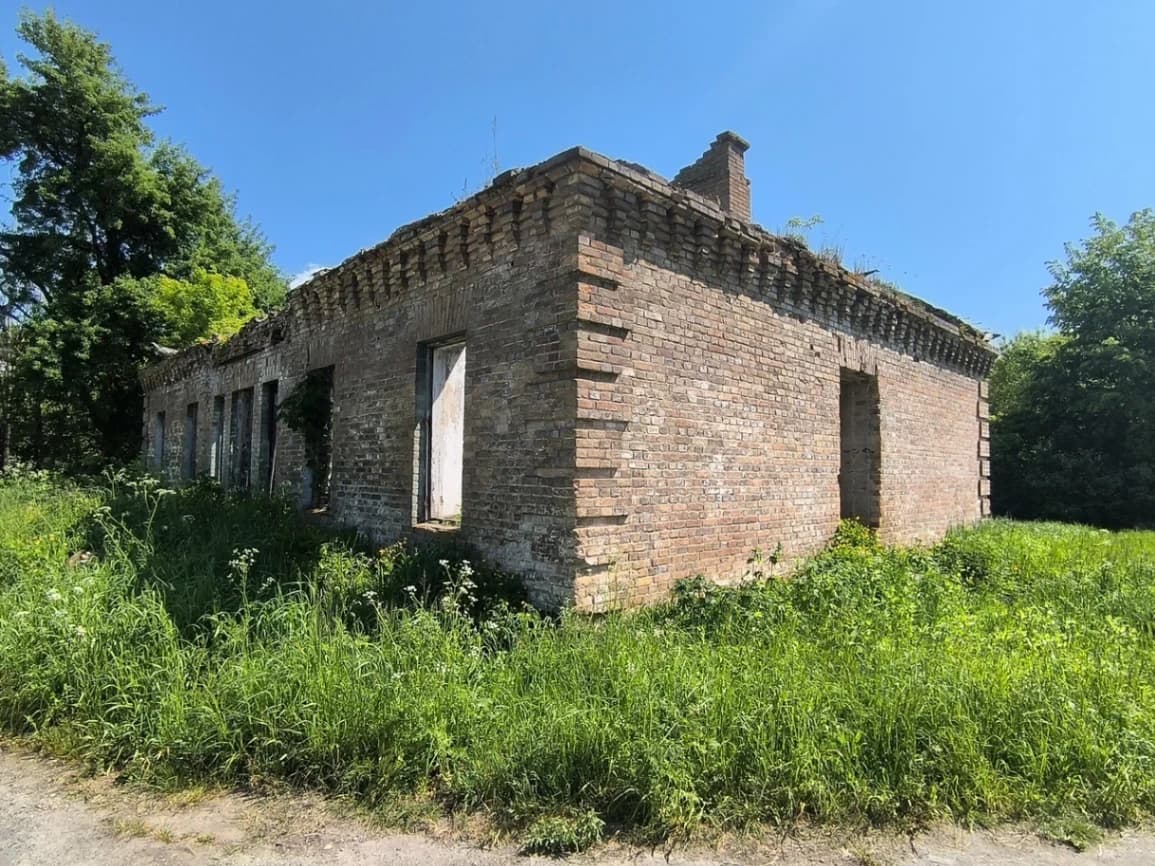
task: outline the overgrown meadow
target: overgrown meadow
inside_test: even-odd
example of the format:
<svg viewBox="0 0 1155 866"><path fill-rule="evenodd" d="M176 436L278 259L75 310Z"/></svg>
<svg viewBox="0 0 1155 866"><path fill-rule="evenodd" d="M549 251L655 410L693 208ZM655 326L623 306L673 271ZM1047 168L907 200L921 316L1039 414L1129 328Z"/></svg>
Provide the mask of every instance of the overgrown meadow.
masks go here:
<svg viewBox="0 0 1155 866"><path fill-rule="evenodd" d="M481 812L538 851L579 849L611 833L653 840L796 821L870 823L911 828L942 818L966 821L1018 819L1117 826L1155 813L1155 533L1109 533L1073 526L992 522L953 534L931 550L882 549L853 526L793 573L723 590L700 578L684 582L666 607L602 617L543 617L525 608L517 580L449 550L359 550L354 539L320 532L277 500L233 498L207 485L176 492L121 476L93 489L27 473L0 480L0 727L51 749L165 788L206 783L258 787L276 783L317 788L392 814Z"/></svg>

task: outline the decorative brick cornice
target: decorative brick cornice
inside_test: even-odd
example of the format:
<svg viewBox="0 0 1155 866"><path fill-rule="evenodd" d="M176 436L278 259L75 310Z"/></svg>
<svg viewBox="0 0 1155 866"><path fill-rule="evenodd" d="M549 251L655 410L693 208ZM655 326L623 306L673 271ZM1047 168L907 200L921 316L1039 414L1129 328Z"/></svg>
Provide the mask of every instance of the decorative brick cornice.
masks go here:
<svg viewBox="0 0 1155 866"><path fill-rule="evenodd" d="M980 331L921 300L875 284L819 256L798 241L773 235L757 225L733 218L714 201L671 183L641 166L610 159L582 148L572 148L530 168L505 172L485 189L450 208L399 228L384 242L356 254L291 291L284 309L252 322L228 340L193 347L142 370L141 381L147 389L178 380L202 366L227 364L300 333L324 328L337 319L386 306L434 277L509 261L532 235L549 237L561 217L585 222L585 231L644 256L765 300L787 314L816 319L831 327L889 344L917 359L957 369L977 378L985 378L996 355Z"/></svg>
<svg viewBox="0 0 1155 866"><path fill-rule="evenodd" d="M357 253L336 267L317 275L293 291L285 310L278 314L292 330L321 326L334 319L367 308L381 308L399 296L423 285L432 277L465 270L496 261L508 260L534 234L549 236L553 228L555 179L566 171L565 162L557 157L531 168L505 172L482 191L448 209L397 229L386 241Z"/></svg>
<svg viewBox="0 0 1155 866"><path fill-rule="evenodd" d="M582 180L575 184L576 193L585 199L588 232L626 251L687 272L705 282L734 287L746 295L762 299L788 315L814 319L829 327L892 346L918 360L952 368L976 378L986 377L997 354L981 332L959 319L917 298L874 283L816 254L798 240L777 236L757 225L734 218L709 199L668 182L641 167L609 159L580 149Z"/></svg>
<svg viewBox="0 0 1155 866"><path fill-rule="evenodd" d="M555 224L555 192L558 178L572 171L573 149L533 167L503 173L483 190L448 209L399 228L384 242L355 254L337 266L323 271L291 291L284 308L266 317L251 321L229 339L195 346L143 369L140 377L145 389L181 380L200 367L228 364L303 332L324 328L335 320L366 310L381 308L437 276L509 260L533 235L550 236Z"/></svg>

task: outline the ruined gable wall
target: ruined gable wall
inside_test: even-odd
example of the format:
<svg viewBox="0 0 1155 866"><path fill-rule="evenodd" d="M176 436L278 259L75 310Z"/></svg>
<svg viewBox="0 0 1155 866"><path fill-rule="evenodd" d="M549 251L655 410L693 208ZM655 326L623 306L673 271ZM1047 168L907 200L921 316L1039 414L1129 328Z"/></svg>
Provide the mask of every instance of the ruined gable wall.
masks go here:
<svg viewBox="0 0 1155 866"><path fill-rule="evenodd" d="M839 392L841 367L878 376L881 417L881 535L888 542L932 541L951 526L976 520L986 508L985 394L980 383L992 357L979 338L946 321L935 323L919 304L866 287L794 244L772 238L694 200L672 201L662 184L623 183L620 168L594 164L585 167L587 227L580 241L579 317L596 316L607 327L579 345L579 362L592 372L578 381L578 458L597 468L598 475L577 481L578 555L583 565L575 590L579 604L591 610L664 598L675 580L698 573L721 579L741 577L753 547L770 553L780 542L787 560L815 551L829 540L840 518Z"/></svg>

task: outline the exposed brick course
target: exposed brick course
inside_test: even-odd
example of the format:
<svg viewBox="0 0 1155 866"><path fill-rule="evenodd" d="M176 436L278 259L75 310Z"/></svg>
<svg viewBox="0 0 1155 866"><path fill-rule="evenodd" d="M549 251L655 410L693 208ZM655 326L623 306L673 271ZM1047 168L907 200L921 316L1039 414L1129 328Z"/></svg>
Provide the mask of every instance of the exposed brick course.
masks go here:
<svg viewBox="0 0 1155 866"><path fill-rule="evenodd" d="M274 456L264 450L262 384L275 379L282 400L311 368L335 367L331 514L383 541L411 532L417 518L419 441L417 365L418 345L460 334L467 340L463 498L460 537L503 566L523 573L534 601L549 608L572 602L589 610L660 600L676 579L700 572L723 579L740 577L751 548L781 545L787 558L809 553L828 540L839 520L840 382L845 371L877 376L880 427L879 528L887 541L928 540L988 512L989 441L984 378L994 355L980 335L941 311L871 284L748 222L749 193L734 136L724 133L712 148L726 156L728 194L717 195L687 168L675 186L646 171L576 148L523 172L506 173L480 194L400 231L296 289L286 308L222 344L196 347L146 369L145 452L153 446L156 413L166 413L165 469L179 478L188 403L198 402L197 467L209 469L213 396L226 395L226 420L234 390L253 387L252 479L274 458L273 486L302 497L303 442L281 424Z"/></svg>

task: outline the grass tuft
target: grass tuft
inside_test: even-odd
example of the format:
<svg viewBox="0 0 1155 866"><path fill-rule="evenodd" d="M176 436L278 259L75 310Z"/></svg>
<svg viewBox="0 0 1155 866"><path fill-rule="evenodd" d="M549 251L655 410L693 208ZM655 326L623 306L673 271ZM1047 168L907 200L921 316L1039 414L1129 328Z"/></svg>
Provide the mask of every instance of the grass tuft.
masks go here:
<svg viewBox="0 0 1155 866"><path fill-rule="evenodd" d="M541 817L531 823L526 832L522 852L557 857L584 851L601 841L605 825L599 816L590 810L576 816L556 815Z"/></svg>

